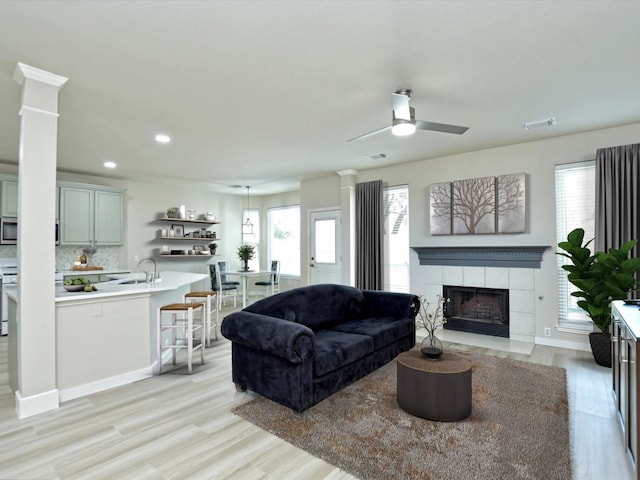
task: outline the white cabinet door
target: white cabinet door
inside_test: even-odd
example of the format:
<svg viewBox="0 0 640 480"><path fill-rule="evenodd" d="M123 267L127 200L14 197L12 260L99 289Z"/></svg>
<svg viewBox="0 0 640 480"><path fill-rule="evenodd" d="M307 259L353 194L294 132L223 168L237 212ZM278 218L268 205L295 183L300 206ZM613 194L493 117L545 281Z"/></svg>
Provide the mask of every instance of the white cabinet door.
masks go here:
<svg viewBox="0 0 640 480"><path fill-rule="evenodd" d="M90 245L93 240L94 222L94 191L90 189L86 189L67 187L60 187L60 226L61 232L60 245Z"/></svg>
<svg viewBox="0 0 640 480"><path fill-rule="evenodd" d="M97 245L122 245L124 241L123 223L124 203L123 195L118 192L113 192L101 191L95 190L95 240Z"/></svg>
<svg viewBox="0 0 640 480"><path fill-rule="evenodd" d="M1 217L18 217L18 181L3 180L0 185L1 191Z"/></svg>

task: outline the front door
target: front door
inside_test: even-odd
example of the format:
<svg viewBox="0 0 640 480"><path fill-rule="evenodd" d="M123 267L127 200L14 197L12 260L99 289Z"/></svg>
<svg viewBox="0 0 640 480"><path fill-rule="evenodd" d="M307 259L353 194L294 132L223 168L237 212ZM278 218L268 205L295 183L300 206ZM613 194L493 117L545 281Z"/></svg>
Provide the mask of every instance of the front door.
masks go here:
<svg viewBox="0 0 640 480"><path fill-rule="evenodd" d="M339 209L331 210L314 211L310 212L310 255L309 284L332 283L341 284L341 252L340 248L341 228L341 213Z"/></svg>

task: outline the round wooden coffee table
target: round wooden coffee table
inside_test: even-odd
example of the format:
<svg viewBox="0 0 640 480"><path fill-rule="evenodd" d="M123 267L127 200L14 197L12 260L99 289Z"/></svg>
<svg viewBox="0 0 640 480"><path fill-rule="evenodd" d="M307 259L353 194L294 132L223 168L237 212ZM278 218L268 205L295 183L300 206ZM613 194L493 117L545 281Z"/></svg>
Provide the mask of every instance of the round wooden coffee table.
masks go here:
<svg viewBox="0 0 640 480"><path fill-rule="evenodd" d="M450 352L445 351L439 360L430 360L425 358L418 349L414 349L397 355L397 402L402 409L413 415L431 420L444 421L453 421L463 419L470 415L472 408L472 364L460 356Z"/></svg>

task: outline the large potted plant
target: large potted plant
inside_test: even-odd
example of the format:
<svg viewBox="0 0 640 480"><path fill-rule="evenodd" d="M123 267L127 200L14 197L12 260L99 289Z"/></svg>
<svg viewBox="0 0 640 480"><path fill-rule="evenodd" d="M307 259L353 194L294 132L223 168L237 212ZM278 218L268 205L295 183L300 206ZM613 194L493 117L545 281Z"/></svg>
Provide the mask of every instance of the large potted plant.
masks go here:
<svg viewBox="0 0 640 480"><path fill-rule="evenodd" d="M611 248L606 252L597 252L592 254L589 245L593 239L584 243L584 229L578 228L568 234L567 241L559 242L558 247L564 251L556 253L567 258L572 262L561 267L568 272L568 281L579 289L570 295L580 298L577 302L578 306L583 309L599 331L590 333L590 343L595 362L602 366L611 367L611 336L609 331L611 320L611 301L627 299L630 291L635 290L637 286L636 273L640 268L640 258L629 258L629 253L637 243L637 239L627 242L618 249Z"/></svg>
<svg viewBox="0 0 640 480"><path fill-rule="evenodd" d="M246 244L245 244L237 248L237 254L239 258L243 263L243 271L249 271L248 262L250 260L254 258L255 252L255 246Z"/></svg>

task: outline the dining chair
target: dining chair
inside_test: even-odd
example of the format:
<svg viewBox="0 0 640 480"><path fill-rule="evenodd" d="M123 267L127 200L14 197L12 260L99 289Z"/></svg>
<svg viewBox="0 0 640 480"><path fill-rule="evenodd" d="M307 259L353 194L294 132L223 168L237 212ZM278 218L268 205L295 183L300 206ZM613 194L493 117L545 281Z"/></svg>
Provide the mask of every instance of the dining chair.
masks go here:
<svg viewBox="0 0 640 480"><path fill-rule="evenodd" d="M255 285L261 287L265 287L266 291L272 294L280 291L279 287L280 265L280 261L276 260L272 260L271 263L270 273L268 278L269 279L255 282Z"/></svg>
<svg viewBox="0 0 640 480"><path fill-rule="evenodd" d="M234 308L237 306L237 296L238 290L237 285L224 285L221 280L221 274L219 266L217 263L210 263L209 267L212 289L213 291L217 292L217 300L218 312L221 309L225 298L233 296Z"/></svg>
<svg viewBox="0 0 640 480"><path fill-rule="evenodd" d="M229 280L229 279L226 272L230 271L229 270L227 261L225 261L221 260L217 262L219 267L222 285L232 285L236 286L236 287L240 285L240 281L233 281Z"/></svg>

